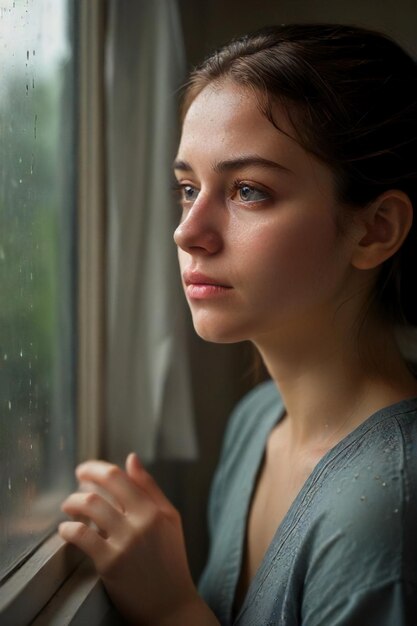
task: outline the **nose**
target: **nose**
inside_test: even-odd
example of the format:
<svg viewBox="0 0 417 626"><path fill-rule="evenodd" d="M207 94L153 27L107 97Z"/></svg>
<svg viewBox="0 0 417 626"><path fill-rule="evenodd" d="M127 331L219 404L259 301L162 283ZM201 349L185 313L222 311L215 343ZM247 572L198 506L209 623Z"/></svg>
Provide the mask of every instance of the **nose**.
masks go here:
<svg viewBox="0 0 417 626"><path fill-rule="evenodd" d="M206 199L199 197L188 211L185 217L177 228L174 233L174 240L177 246L189 253L197 253L205 255L210 255L215 254L220 251L223 245L221 226L218 215L218 208L206 198Z"/></svg>

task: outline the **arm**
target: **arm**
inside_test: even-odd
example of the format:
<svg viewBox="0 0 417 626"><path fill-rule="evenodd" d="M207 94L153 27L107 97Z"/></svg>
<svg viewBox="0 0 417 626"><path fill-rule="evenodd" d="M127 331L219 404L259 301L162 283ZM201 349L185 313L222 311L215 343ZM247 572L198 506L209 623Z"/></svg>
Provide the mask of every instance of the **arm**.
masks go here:
<svg viewBox="0 0 417 626"><path fill-rule="evenodd" d="M106 491L112 501L96 493L74 493L63 503L62 508L69 515L86 517L96 525L97 530L79 521L63 522L58 529L62 538L76 545L91 558L111 599L123 617L133 624L144 626L215 626L219 623L209 608L198 595L189 571L180 516L138 460L135 454L130 454L127 459L125 472L115 465L99 461L90 461L82 464L75 470L79 481L91 481Z"/></svg>

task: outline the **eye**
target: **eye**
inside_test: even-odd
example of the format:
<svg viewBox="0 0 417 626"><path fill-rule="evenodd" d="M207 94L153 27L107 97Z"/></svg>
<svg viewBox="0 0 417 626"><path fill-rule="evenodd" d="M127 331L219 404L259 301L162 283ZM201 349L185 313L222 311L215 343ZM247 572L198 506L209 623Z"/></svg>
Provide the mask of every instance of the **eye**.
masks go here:
<svg viewBox="0 0 417 626"><path fill-rule="evenodd" d="M198 195L199 190L189 184L176 183L173 187L173 190L179 199L180 203L185 204L193 203L196 199Z"/></svg>
<svg viewBox="0 0 417 626"><path fill-rule="evenodd" d="M255 187L242 182L236 181L233 186L233 187L239 195L239 199L244 202L260 202L268 199L269 197L267 193Z"/></svg>
<svg viewBox="0 0 417 626"><path fill-rule="evenodd" d="M190 185L185 185L183 186L182 187L182 198L186 201L191 201L195 200L198 194L198 190Z"/></svg>

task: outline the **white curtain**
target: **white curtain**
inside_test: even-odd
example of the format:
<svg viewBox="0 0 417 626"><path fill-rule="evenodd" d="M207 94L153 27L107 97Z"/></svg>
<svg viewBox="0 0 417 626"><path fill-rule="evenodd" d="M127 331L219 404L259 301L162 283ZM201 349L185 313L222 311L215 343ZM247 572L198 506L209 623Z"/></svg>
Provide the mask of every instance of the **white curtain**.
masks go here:
<svg viewBox="0 0 417 626"><path fill-rule="evenodd" d="M176 105L178 88L184 78L184 49L176 0L110 0L109 7L106 58L108 213L108 300L106 453L109 458L121 462L129 450L136 450L144 462L166 459L193 460L197 454L191 398L190 374L186 348L184 299L181 290L174 243L172 237L178 215L171 194L171 168L178 138Z"/></svg>

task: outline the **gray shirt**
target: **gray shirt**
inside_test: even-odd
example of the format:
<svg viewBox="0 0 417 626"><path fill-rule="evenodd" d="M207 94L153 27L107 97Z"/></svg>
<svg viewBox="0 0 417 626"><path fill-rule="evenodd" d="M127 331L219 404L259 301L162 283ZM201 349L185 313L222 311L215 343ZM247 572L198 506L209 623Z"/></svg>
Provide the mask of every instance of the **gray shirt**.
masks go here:
<svg viewBox="0 0 417 626"><path fill-rule="evenodd" d="M243 399L232 415L226 433L220 462L213 482L209 506L211 548L208 562L200 582L200 593L216 614L222 626L391 626L417 626L417 398L406 400L376 412L328 452L320 461L302 488L279 527L251 584L239 614L233 618L232 613L235 592L242 562L247 516L256 477L261 464L269 434L285 411L274 383L269 381L258 386Z"/></svg>

